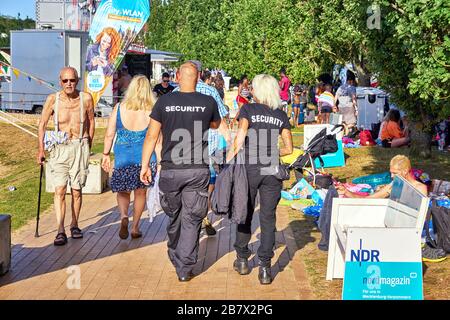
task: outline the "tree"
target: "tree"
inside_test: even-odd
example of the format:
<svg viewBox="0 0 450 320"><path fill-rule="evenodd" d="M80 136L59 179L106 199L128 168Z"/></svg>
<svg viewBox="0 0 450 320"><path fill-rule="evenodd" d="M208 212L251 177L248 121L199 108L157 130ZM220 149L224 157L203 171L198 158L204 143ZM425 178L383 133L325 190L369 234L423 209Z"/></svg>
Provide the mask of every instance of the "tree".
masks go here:
<svg viewBox="0 0 450 320"><path fill-rule="evenodd" d="M381 30L374 32L367 32L368 42L370 46L369 57L371 68L380 74L379 78L380 84L392 94L392 100L402 109L406 111L412 123L412 136L413 140L411 152L426 158L431 156L431 129L436 120L443 119L450 115L450 24L450 2L435 0L430 1L412 0L400 0L398 1L385 1L381 2L383 15Z"/></svg>
<svg viewBox="0 0 450 320"><path fill-rule="evenodd" d="M21 20L16 19L7 17L0 16L0 47L9 47L10 45L10 31L13 30L20 30L30 28L34 28L35 24L35 21L31 19ZM2 35L6 35L7 36L2 36Z"/></svg>
<svg viewBox="0 0 450 320"><path fill-rule="evenodd" d="M374 0L330 0L325 2L302 0L153 0L148 40L151 46L159 49L182 52L188 58L201 59L205 66L223 68L233 76L238 77L245 73L251 77L262 72L277 75L280 67L286 67L293 82L313 83L318 75L324 72L330 73L335 63L353 62L357 70L360 85L368 85L370 74L377 73L380 85L391 94L391 100L407 113L413 124L413 154L417 148L424 157L430 156L430 131L434 121L450 116L450 2L443 0L379 0L374 12Z"/></svg>

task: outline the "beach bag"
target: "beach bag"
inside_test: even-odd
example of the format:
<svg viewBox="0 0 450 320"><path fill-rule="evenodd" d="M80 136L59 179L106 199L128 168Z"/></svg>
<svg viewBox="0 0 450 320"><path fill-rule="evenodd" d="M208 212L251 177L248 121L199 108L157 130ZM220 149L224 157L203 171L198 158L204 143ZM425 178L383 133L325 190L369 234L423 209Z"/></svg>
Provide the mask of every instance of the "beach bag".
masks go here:
<svg viewBox="0 0 450 320"><path fill-rule="evenodd" d="M431 246L438 249L442 249L448 253L450 253L450 209L442 206L438 206L437 201L433 199L432 204L427 213L425 225L429 226L431 218L436 239L432 238L429 232L429 228L425 228L427 241Z"/></svg>
<svg viewBox="0 0 450 320"><path fill-rule="evenodd" d="M360 145L363 146L372 146L376 144L372 137L372 135L370 131L368 130L364 130L360 132Z"/></svg>

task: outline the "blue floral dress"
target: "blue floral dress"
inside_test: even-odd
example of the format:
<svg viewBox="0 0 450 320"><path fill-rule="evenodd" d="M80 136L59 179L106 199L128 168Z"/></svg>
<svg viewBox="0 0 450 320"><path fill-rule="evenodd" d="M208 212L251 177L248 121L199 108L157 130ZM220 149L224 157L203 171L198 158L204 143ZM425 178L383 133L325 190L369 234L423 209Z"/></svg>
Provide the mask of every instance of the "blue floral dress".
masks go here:
<svg viewBox="0 0 450 320"><path fill-rule="evenodd" d="M113 192L129 192L141 188L147 188L147 186L140 181L142 150L144 141L148 128L141 131L134 131L126 129L123 125L120 114L120 104L117 110L117 119L116 123L117 133L116 141L114 147L114 154L115 156L113 172L110 184ZM152 174L152 183L149 185L152 186L154 178L156 174L157 162L155 153L153 153L150 162L150 166Z"/></svg>

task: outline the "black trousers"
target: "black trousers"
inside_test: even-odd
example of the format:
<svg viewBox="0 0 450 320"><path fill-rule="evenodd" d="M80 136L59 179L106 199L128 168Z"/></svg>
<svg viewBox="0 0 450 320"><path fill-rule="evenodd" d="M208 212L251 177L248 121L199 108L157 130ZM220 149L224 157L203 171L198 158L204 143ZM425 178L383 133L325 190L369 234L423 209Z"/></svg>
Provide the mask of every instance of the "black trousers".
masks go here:
<svg viewBox="0 0 450 320"><path fill-rule="evenodd" d="M255 201L258 190L260 195L260 206L259 215L261 232L260 241L260 245L257 253L259 258L259 264L262 266L269 266L274 255L275 236L276 228L276 209L281 197L282 182L271 175L262 175L258 167L247 166L247 171L249 187L248 214L245 224L241 224L237 225L236 241L234 245L238 257L248 259L251 254L248 245L251 238L251 224L255 208Z"/></svg>
<svg viewBox="0 0 450 320"><path fill-rule="evenodd" d="M168 255L176 270L179 277L187 276L192 270L198 258L199 238L202 220L206 217L208 206L208 188L210 173L208 168L203 168L199 169L181 169L161 170L159 183L161 207L171 220L167 228L168 236Z"/></svg>

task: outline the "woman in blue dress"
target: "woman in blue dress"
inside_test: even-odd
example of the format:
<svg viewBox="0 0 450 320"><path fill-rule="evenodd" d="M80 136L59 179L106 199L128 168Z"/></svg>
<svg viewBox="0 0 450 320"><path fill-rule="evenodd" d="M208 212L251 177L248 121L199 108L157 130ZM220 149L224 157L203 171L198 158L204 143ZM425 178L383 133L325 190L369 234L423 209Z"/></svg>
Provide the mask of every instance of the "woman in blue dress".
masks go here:
<svg viewBox="0 0 450 320"><path fill-rule="evenodd" d="M131 233L131 238L138 238L143 235L139 230L139 221L145 207L147 186L141 182L139 176L141 168L142 147L147 131L150 119L149 115L155 102L149 81L145 76L140 75L133 78L125 94L124 100L116 105L110 117L107 130L104 141L104 147L102 163L103 169L108 172L111 170L111 162L109 154L113 144L114 136L117 135L114 147L114 167L110 184L113 192L117 193L117 200L121 218L121 224L119 235L121 239L127 239L129 234L128 227L128 213L130 202L130 197L132 190L134 193L134 202L133 223ZM154 177L156 173L156 155L153 154L150 162L152 170L152 176Z"/></svg>

